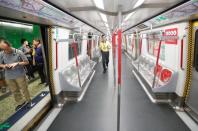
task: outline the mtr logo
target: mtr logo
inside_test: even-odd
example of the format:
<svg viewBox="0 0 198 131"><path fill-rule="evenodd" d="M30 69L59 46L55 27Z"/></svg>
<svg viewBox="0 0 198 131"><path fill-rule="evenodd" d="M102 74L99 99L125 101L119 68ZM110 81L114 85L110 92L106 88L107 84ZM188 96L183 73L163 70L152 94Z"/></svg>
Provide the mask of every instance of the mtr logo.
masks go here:
<svg viewBox="0 0 198 131"><path fill-rule="evenodd" d="M170 29L166 29L165 32L164 37L166 45L167 44L177 44L178 34L178 29L177 28L174 28Z"/></svg>

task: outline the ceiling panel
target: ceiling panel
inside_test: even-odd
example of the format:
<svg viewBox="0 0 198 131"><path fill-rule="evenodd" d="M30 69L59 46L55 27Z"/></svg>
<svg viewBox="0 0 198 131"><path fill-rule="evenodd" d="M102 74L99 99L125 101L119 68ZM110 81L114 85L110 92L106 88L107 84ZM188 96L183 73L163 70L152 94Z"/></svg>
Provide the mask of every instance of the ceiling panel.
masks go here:
<svg viewBox="0 0 198 131"><path fill-rule="evenodd" d="M17 10L23 12L27 15L31 15L36 16L38 18L33 20L39 22L40 18L48 19L49 23L59 23L71 26L71 27L82 26L82 22L80 22L69 15L68 15L61 11L45 3L44 1L40 0L0 0L0 4L1 6L5 6L5 4L8 8L12 9L10 12L14 11L12 10ZM48 0L48 2L52 3L58 7L66 11L68 11L79 18L92 25L100 29L104 31L102 32L106 32L106 27L99 14L100 12L97 10L93 8L88 8L90 7L94 7L95 5L93 1L94 0ZM123 30L124 30L139 23L140 22L145 20L171 7L182 1L183 0L145 0L142 7L138 8L135 12L127 21L123 21ZM111 12L118 13L118 6L120 5L122 6L122 10L123 12L130 11L138 0L103 0L104 2L104 10L107 11ZM108 23L110 28L114 28L118 25L118 20L117 16L113 16L107 15ZM0 15L6 15L2 13L4 12L0 12ZM0 7L1 9L2 10L6 8ZM127 15L124 15L123 18L124 19ZM73 10L73 11L70 9L76 9L75 11ZM189 11L192 9L188 9ZM9 10L5 10L7 11L9 12ZM14 16L17 17L19 16Z"/></svg>
<svg viewBox="0 0 198 131"><path fill-rule="evenodd" d="M57 5L61 5L66 8L71 7L80 7L93 6L93 4L92 0L48 0L53 3L55 2Z"/></svg>

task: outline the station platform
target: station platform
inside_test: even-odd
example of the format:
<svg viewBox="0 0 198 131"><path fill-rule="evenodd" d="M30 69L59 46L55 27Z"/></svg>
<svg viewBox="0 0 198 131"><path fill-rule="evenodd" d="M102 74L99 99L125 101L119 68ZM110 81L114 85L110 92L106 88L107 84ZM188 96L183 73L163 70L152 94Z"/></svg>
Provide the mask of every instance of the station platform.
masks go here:
<svg viewBox="0 0 198 131"><path fill-rule="evenodd" d="M103 74L102 64L100 62L96 68L96 73L82 101L78 103L69 103L65 104L61 111L52 123L48 129L49 131L53 131L57 130L62 131L68 130L69 131L116 131L117 125L117 90L114 86L113 73L113 66L111 62L108 70L107 74ZM121 99L121 131L185 131L191 131L186 125L180 118L172 108L172 107L167 104L155 104L151 102L140 85L136 79L133 75L129 60L124 54L122 57L122 76Z"/></svg>

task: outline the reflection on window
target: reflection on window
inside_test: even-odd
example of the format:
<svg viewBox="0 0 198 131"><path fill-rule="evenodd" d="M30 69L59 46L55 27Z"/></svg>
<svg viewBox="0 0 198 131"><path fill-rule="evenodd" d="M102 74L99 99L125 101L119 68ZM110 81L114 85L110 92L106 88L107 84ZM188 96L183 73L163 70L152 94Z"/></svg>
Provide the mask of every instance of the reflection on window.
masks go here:
<svg viewBox="0 0 198 131"><path fill-rule="evenodd" d="M14 63L24 62L25 61L30 63L25 66L17 65L11 71L10 67L0 68L0 125L7 120L10 116L15 115L16 111L21 111L26 109L23 108L28 107L27 103L23 104L34 99L39 94L44 91L48 91L47 86L46 79L47 81L44 63L45 59L43 51L43 44L41 36L40 27L37 25L29 25L28 27L24 26L16 26L16 24L8 23L10 24L1 24L0 27L1 28L0 33L0 38L6 40L0 43L2 44L9 43L13 53L12 57L6 57L6 55L3 48L0 52L0 64L2 65ZM16 84L15 80L16 81L21 84ZM23 84L25 86L19 86ZM23 105L23 106L19 107L19 105ZM20 89L25 88L26 89Z"/></svg>
<svg viewBox="0 0 198 131"><path fill-rule="evenodd" d="M148 37L147 42L148 42L147 46L148 46L147 50L148 48L148 53L153 56L157 57L158 52L159 48L160 36L160 34L154 33L153 34L149 34ZM160 58L161 60L165 60L165 45L163 41L162 42L160 54Z"/></svg>
<svg viewBox="0 0 198 131"><path fill-rule="evenodd" d="M82 36L78 35L74 35L75 38L73 38L73 35L71 35L70 34L69 39L76 39L75 40L77 43L77 51L78 55L81 54L81 50L82 46L81 48L82 42ZM71 47L72 43L71 41L69 44L69 59L71 59L75 57L74 54L74 50L72 46Z"/></svg>

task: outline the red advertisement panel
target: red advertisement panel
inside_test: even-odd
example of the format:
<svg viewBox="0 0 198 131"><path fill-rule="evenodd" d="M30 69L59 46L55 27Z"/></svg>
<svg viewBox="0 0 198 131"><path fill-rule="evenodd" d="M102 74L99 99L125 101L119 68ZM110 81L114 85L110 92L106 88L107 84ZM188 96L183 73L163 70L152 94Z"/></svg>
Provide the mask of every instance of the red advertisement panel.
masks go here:
<svg viewBox="0 0 198 131"><path fill-rule="evenodd" d="M178 34L178 29L176 28L172 28L170 29L166 29L165 32L164 37L166 45L167 44L177 44Z"/></svg>

